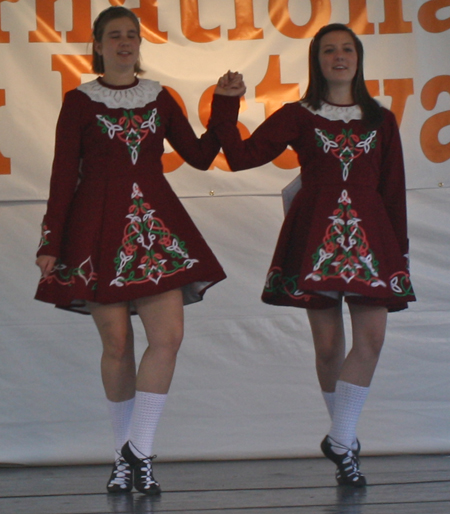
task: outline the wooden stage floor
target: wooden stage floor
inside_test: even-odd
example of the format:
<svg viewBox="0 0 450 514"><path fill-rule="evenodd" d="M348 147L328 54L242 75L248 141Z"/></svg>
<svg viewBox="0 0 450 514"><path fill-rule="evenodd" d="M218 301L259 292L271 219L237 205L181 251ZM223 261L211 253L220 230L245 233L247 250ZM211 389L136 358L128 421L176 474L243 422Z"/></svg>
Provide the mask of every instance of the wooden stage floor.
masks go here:
<svg viewBox="0 0 450 514"><path fill-rule="evenodd" d="M221 512L231 514L450 514L450 455L404 455L382 457L362 457L362 468L370 484L364 489L349 489L336 486L334 480L334 465L324 458L170 463L155 463L155 474L163 489L162 497L154 499L138 493L113 495L105 493L105 484L110 472L110 466L14 467L0 467L0 514L144 514L151 513L216 514Z"/></svg>

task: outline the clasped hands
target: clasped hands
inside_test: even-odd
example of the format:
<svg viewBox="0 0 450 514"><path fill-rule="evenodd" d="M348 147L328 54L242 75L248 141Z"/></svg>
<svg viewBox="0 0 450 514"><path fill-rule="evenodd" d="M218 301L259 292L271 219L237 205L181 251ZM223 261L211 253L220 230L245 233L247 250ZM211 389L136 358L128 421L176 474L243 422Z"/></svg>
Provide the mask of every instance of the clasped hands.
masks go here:
<svg viewBox="0 0 450 514"><path fill-rule="evenodd" d="M241 73L229 71L221 77L218 81L217 85L214 92L217 94L227 96L243 96L246 91L246 87Z"/></svg>

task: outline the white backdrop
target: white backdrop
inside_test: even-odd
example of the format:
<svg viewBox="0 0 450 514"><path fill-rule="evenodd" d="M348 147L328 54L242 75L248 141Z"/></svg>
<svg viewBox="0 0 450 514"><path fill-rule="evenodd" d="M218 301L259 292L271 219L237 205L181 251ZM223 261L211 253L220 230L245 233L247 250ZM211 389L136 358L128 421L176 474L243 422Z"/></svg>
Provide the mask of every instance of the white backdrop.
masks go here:
<svg viewBox="0 0 450 514"><path fill-rule="evenodd" d="M112 459L112 441L99 372L100 342L90 317L64 312L33 300L39 274L33 263L48 189L56 120L64 91L94 77L86 72L87 32L93 18L110 3L135 9L145 26L142 53L146 75L176 90L198 135L203 131L199 113L207 117L208 107L203 93L229 68L243 71L248 88L240 119L251 132L271 110L303 93L307 82L307 50L312 33L328 22L347 22L361 35L366 51L366 78L380 102L394 110L400 123L406 159L412 277L418 300L406 311L390 315L386 343L358 431L365 453L450 452L450 381L449 366L450 312L450 200L449 59L450 1L388 0L125 0L1 0L0 17L0 463L31 464L104 462ZM259 299L282 219L280 189L299 172L288 163L273 163L257 170L229 174L218 160L213 169L203 173L178 162L167 176L227 272L228 279L207 292L204 302L186 308L186 333L171 391L154 446L161 460L301 456L319 455L318 444L330 426L315 375L312 343L304 310L263 305ZM145 342L138 321L134 320L139 358Z"/></svg>

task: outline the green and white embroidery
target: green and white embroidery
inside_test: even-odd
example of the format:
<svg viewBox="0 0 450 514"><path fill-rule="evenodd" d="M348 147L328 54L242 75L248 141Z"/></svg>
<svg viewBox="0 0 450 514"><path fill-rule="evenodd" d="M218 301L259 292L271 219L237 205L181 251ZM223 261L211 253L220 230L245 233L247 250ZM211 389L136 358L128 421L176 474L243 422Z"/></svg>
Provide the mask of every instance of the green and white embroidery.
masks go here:
<svg viewBox="0 0 450 514"><path fill-rule="evenodd" d="M136 114L131 110L123 110L123 116L118 120L105 115L97 115L98 123L102 129L102 133L107 133L111 140L116 136L126 145L130 154L133 166L137 162L141 146L142 141L147 137L150 132L155 133L160 124L160 118L155 107L153 110L148 112L142 116Z"/></svg>
<svg viewBox="0 0 450 514"><path fill-rule="evenodd" d="M158 284L160 280L190 269L199 261L190 257L185 242L167 228L162 219L155 216L155 211L149 204L144 201L143 195L137 183L134 183L131 197L132 201L126 217L128 220L123 233L122 243L116 254L115 263L116 277L109 285L119 287L146 283L150 281Z"/></svg>

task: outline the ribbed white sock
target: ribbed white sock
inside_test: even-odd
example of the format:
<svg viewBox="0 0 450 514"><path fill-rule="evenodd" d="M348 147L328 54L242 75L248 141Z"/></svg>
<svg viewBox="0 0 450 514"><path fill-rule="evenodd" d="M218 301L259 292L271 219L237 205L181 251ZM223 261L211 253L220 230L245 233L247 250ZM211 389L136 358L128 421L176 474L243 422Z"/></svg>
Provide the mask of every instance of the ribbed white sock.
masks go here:
<svg viewBox="0 0 450 514"><path fill-rule="evenodd" d="M108 407L113 431L115 448L116 453L115 458L119 455L122 447L130 438L130 427L135 399L133 398L129 400L120 402L114 402L107 399Z"/></svg>
<svg viewBox="0 0 450 514"><path fill-rule="evenodd" d="M334 408L335 394L334 392L326 392L322 390L322 394L331 420L333 419Z"/></svg>
<svg viewBox="0 0 450 514"><path fill-rule="evenodd" d="M139 459L152 456L152 450L154 438L157 426L165 404L167 394L159 394L136 391L135 404L132 417L130 435L131 449Z"/></svg>
<svg viewBox="0 0 450 514"><path fill-rule="evenodd" d="M322 391L322 394L331 420L333 420L334 409L335 399L335 392L328 392ZM351 447L353 450L357 450L358 446L358 442L356 436L352 443Z"/></svg>
<svg viewBox="0 0 450 514"><path fill-rule="evenodd" d="M355 385L350 383L338 380L336 385L334 407L334 411L331 428L328 435L335 441L348 448L352 448L353 443L356 439L356 427L363 407L370 388ZM336 453L345 453L345 450L332 447Z"/></svg>

